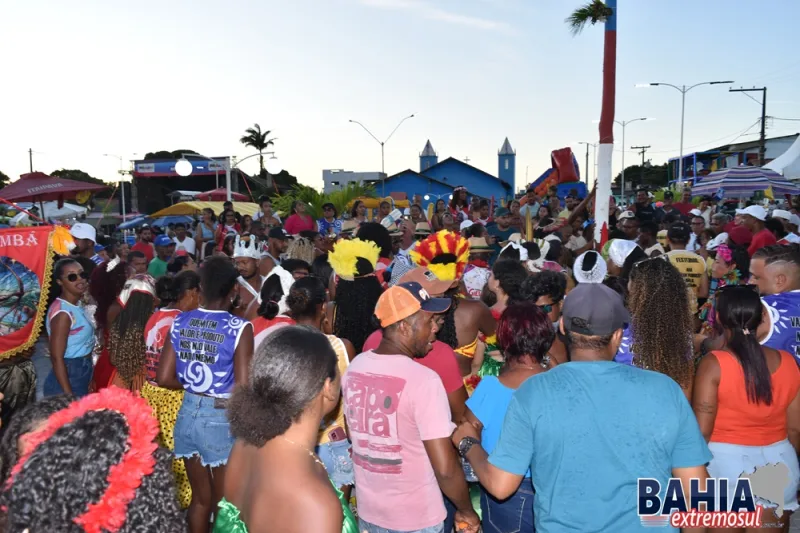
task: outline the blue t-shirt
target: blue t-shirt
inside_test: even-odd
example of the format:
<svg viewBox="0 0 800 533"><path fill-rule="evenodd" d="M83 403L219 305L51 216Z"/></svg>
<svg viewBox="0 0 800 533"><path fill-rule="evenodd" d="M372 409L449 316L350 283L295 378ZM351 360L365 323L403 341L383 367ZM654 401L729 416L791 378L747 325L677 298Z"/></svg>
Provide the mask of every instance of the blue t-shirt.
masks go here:
<svg viewBox="0 0 800 533"><path fill-rule="evenodd" d="M332 234L337 235L337 236L341 233L342 227L342 219L335 218L332 222L329 222L323 217L317 220L319 232L322 236L329 236L329 228L332 228Z"/></svg>
<svg viewBox="0 0 800 533"><path fill-rule="evenodd" d="M499 438L506 412L515 390L507 387L500 382L496 376L485 376L481 381L471 396L467 401L466 405L481 423L483 427L481 435L481 445L487 453L491 454L495 448ZM524 477L530 477L530 470L528 470Z"/></svg>
<svg viewBox="0 0 800 533"><path fill-rule="evenodd" d="M637 478L656 478L664 488L673 468L692 467L706 464L712 458L690 406L681 388L669 376L609 361L596 362L568 362L526 380L514 394L508 408L500 438L489 460L491 464L510 473L522 475L530 468L536 495L534 502L535 529L539 533L574 531L582 533L647 531L637 515Z"/></svg>
<svg viewBox="0 0 800 533"><path fill-rule="evenodd" d="M46 330L49 336L51 333L51 322L59 313L66 313L70 318L70 327L64 354L64 359L80 358L91 354L95 345L95 331L93 326L86 315L84 307L80 305L74 305L64 299L56 298L49 308L46 319Z"/></svg>
<svg viewBox="0 0 800 533"><path fill-rule="evenodd" d="M176 371L183 388L191 393L225 398L230 396L234 383L234 354L243 330L248 326L252 327L250 322L224 311L216 311L201 308L182 313L175 318L170 330L171 343L176 354Z"/></svg>
<svg viewBox="0 0 800 533"><path fill-rule="evenodd" d="M766 338L760 344L776 349L786 351L800 361L798 334L800 334L800 290L764 296L762 300L769 312L770 318L770 328Z"/></svg>

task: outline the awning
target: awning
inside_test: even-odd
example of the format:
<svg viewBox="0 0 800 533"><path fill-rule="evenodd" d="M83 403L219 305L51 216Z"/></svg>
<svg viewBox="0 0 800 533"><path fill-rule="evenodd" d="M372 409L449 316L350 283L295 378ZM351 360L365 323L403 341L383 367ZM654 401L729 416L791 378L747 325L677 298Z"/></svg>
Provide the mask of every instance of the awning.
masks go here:
<svg viewBox="0 0 800 533"><path fill-rule="evenodd" d="M150 215L151 218L156 218L173 215L198 215L206 208L211 208L218 216L223 210L223 206L224 202L202 201L191 201L189 202L183 202L170 206ZM233 209L243 215L247 215L254 216L259 210L259 205L252 202L233 202Z"/></svg>

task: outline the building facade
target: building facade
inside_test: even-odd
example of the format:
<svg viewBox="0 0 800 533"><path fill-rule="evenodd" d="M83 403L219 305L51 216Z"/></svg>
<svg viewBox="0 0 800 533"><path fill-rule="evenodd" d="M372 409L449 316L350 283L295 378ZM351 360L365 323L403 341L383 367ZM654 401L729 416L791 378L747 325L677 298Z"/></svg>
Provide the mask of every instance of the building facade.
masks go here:
<svg viewBox="0 0 800 533"><path fill-rule="evenodd" d="M378 186L382 179L386 177L382 172L357 172L340 169L327 169L323 171L323 193L330 193L345 188L348 184L353 183L376 186L376 190L380 195L380 189Z"/></svg>

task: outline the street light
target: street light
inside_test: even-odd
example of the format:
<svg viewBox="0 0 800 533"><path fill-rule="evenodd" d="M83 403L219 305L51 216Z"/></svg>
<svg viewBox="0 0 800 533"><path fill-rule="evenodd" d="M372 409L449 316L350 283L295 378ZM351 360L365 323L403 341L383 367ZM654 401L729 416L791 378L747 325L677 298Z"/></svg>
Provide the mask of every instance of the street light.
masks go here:
<svg viewBox="0 0 800 533"><path fill-rule="evenodd" d="M680 141L679 170L678 183L682 186L683 178L683 149L684 129L685 101L686 93L692 89L699 86L704 85L731 84L734 82L732 81L709 81L695 84L687 88L685 85L681 86L680 87L672 84L660 82L655 82L647 84L637 84L636 87L663 86L671 87L681 92L682 96L681 126Z"/></svg>
<svg viewBox="0 0 800 533"><path fill-rule="evenodd" d="M265 152L252 154L239 160L232 166L228 158L222 159L215 159L195 152L196 153L184 153L175 165L175 171L179 176L186 177L192 174L195 166L185 156L190 156L203 158L213 163L222 164L226 174L226 181L227 201L231 201L231 171L244 161L250 158L266 154L273 156L267 160L265 167L268 173L273 174L279 174L282 170L281 165L276 157L274 152Z"/></svg>
<svg viewBox="0 0 800 533"><path fill-rule="evenodd" d="M381 170L382 178L381 176L382 188L382 196L385 196L385 171L384 146L404 122L409 119L415 117L415 114L411 114L401 120L384 141L381 141L367 128L361 122L350 119L349 122L357 124L363 128L374 140L380 144L381 148L381 159L382 165Z"/></svg>
<svg viewBox="0 0 800 533"><path fill-rule="evenodd" d="M425 194L423 197L424 200L429 201L434 196L437 200L442 198L446 196L451 200L454 196L450 193L436 194L428 193L430 194Z"/></svg>
<svg viewBox="0 0 800 533"><path fill-rule="evenodd" d="M124 183L125 183L123 178L125 173L123 166L123 157L118 155L112 154L103 154L103 156L108 157L113 157L119 159L120 164L120 168L118 172L120 176L121 188L121 197L122 205L121 214L123 222L124 223L126 219L125 192ZM135 156L136 154L132 154Z"/></svg>
<svg viewBox="0 0 800 533"><path fill-rule="evenodd" d="M625 199L625 179L625 166L624 162L625 158L625 127L629 124L638 121L652 121L656 118L642 117L640 118L633 119L626 121L621 121L615 120L614 122L622 126L622 160L621 183L621 196ZM593 122L599 122L598 120Z"/></svg>
<svg viewBox="0 0 800 533"><path fill-rule="evenodd" d="M589 170L589 149L590 145L596 152L597 144L595 143L586 142L582 141L578 141L577 144L581 144L586 145L586 168L585 170L586 174L587 190L590 185Z"/></svg>

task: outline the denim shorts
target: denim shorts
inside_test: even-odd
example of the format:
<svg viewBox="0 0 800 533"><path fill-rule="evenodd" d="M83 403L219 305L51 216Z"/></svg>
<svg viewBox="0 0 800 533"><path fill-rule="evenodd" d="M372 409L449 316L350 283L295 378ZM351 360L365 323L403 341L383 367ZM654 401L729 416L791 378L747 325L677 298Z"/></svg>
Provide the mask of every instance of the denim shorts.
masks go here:
<svg viewBox="0 0 800 533"><path fill-rule="evenodd" d="M198 455L202 465L214 467L226 465L235 440L231 434L228 420L226 416L226 409L219 407L215 407L215 397L202 396L186 392L181 405L174 428L174 454L176 458L189 458Z"/></svg>
<svg viewBox="0 0 800 533"><path fill-rule="evenodd" d="M88 355L84 357L64 359L69 382L74 397L79 398L87 395L90 383L93 373L93 363L91 355ZM44 397L63 395L64 391L56 378L54 371L51 369L44 383L43 392Z"/></svg>
<svg viewBox="0 0 800 533"><path fill-rule="evenodd" d="M350 486L354 484L354 471L353 464L350 452L352 444L346 439L341 441L325 443L316 447L316 453L323 462L330 479L336 487Z"/></svg>
<svg viewBox="0 0 800 533"><path fill-rule="evenodd" d="M769 508L774 508L781 492L783 496L783 510L794 511L799 508L797 497L798 488L800 488L800 468L796 451L787 439L767 446L750 446L713 442L709 442L708 446L713 456L708 466L709 476L717 478L728 478L729 501L733 500L736 480L741 477L750 477L752 489L756 496L761 495L768 499L756 498L757 504ZM773 468L769 478L763 475L762 479L770 479L769 484L751 475L759 468ZM771 483L773 479L777 480L776 484Z"/></svg>
<svg viewBox="0 0 800 533"><path fill-rule="evenodd" d="M367 522L359 518L359 532L364 533L444 533L444 523L418 530L412 531L403 531L386 529Z"/></svg>

